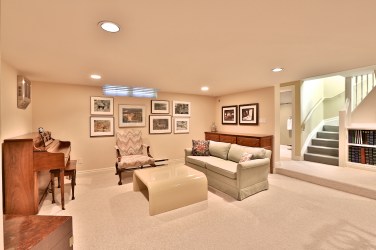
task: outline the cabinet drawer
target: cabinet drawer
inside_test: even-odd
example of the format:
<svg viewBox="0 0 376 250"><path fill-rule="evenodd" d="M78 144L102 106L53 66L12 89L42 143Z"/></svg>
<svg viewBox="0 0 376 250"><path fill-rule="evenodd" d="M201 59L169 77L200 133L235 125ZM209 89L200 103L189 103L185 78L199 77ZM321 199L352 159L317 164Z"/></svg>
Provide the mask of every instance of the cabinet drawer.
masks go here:
<svg viewBox="0 0 376 250"><path fill-rule="evenodd" d="M237 144L240 145L254 147L260 147L260 139L256 138L244 137L239 137L241 136L237 137Z"/></svg>
<svg viewBox="0 0 376 250"><path fill-rule="evenodd" d="M219 141L219 134L209 133L205 133L205 140Z"/></svg>
<svg viewBox="0 0 376 250"><path fill-rule="evenodd" d="M236 144L236 136L226 135L220 135L219 141L222 142L224 142L229 143Z"/></svg>

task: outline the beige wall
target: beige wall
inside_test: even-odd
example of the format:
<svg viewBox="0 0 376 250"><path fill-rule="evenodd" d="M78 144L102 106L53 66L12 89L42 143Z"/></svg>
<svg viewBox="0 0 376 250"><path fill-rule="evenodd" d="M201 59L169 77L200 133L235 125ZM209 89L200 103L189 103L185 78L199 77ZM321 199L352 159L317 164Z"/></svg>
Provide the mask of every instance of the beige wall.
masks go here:
<svg viewBox="0 0 376 250"><path fill-rule="evenodd" d="M2 78L1 86L2 90L1 107L1 112L2 116L1 123L1 135L3 139L20 135L27 133L31 131L32 121L33 92L32 93L32 101L29 105L25 110L17 108L17 71L13 68L7 64L3 62L1 69L1 80Z"/></svg>
<svg viewBox="0 0 376 250"><path fill-rule="evenodd" d="M266 134L274 134L274 111L274 87L269 87L271 88L266 88L244 92L236 94L227 95L216 98L216 117L215 121L218 129L218 131L227 132L243 133ZM253 103L259 103L259 126L239 125L222 125L222 106L226 106L246 104L250 104Z"/></svg>
<svg viewBox="0 0 376 250"><path fill-rule="evenodd" d="M114 167L115 152L114 148L115 142L115 137L90 137L89 129L90 107L90 96L102 96L101 87L95 87L75 85L39 83L33 82L33 130L36 131L38 127L43 127L48 130L52 131L53 137L63 140L71 141L72 145L71 159L81 159L83 164L79 165L79 170L90 170L110 167ZM174 159L184 158L184 148L191 147L191 139L204 139L204 131L210 130L210 126L215 117L213 111L215 107L215 98L195 95L190 95L167 93L159 93L157 100L169 100L171 108L173 100L191 102L190 134L149 134L148 119L150 114L151 104L150 99L142 98L114 97L114 104L115 131L119 130L117 117L118 117L118 104L138 104L145 105L146 109L146 126L141 128L135 128L143 131L144 142L150 145L152 155L157 159L163 158Z"/></svg>

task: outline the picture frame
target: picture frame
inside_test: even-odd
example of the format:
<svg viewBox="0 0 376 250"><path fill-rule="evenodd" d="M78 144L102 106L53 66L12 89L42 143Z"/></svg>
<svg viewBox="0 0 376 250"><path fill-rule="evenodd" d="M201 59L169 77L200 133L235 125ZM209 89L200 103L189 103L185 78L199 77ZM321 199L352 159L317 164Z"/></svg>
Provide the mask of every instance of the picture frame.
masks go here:
<svg viewBox="0 0 376 250"><path fill-rule="evenodd" d="M114 136L114 117L95 116L91 116L90 119L90 137L105 137L105 136L109 137Z"/></svg>
<svg viewBox="0 0 376 250"><path fill-rule="evenodd" d="M239 105L239 124L242 125L258 125L259 123L259 104L257 103L253 103L251 104L245 104Z"/></svg>
<svg viewBox="0 0 376 250"><path fill-rule="evenodd" d="M90 114L93 115L112 115L114 114L113 99L112 97L102 97L92 96L90 100Z"/></svg>
<svg viewBox="0 0 376 250"><path fill-rule="evenodd" d="M121 104L119 104L118 114L119 113L118 119L119 127L143 127L146 125L145 116L145 106L141 105Z"/></svg>
<svg viewBox="0 0 376 250"><path fill-rule="evenodd" d="M167 134L171 133L172 129L171 128L171 116L169 115L164 116L158 115L149 115L149 133L152 134Z"/></svg>
<svg viewBox="0 0 376 250"><path fill-rule="evenodd" d="M189 127L190 118L183 118L177 117L179 118L174 118L174 133L177 134L185 133L189 133L190 128Z"/></svg>
<svg viewBox="0 0 376 250"><path fill-rule="evenodd" d="M229 124L232 125L237 124L237 110L238 106L236 105L232 105L230 106L222 106L222 124L227 125L225 124Z"/></svg>
<svg viewBox="0 0 376 250"><path fill-rule="evenodd" d="M151 113L154 114L169 114L170 112L169 101L165 100L151 100Z"/></svg>
<svg viewBox="0 0 376 250"><path fill-rule="evenodd" d="M190 102L180 101L173 101L173 116L178 117L190 117L191 115L191 104Z"/></svg>

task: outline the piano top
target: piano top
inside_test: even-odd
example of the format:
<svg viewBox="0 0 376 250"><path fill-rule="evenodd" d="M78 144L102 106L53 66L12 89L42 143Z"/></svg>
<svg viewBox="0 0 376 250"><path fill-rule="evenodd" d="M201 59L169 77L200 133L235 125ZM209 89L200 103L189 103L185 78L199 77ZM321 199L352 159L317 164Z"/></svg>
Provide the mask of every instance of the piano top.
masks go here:
<svg viewBox="0 0 376 250"><path fill-rule="evenodd" d="M26 134L11 138L6 139L3 141L9 141L7 142L14 141L20 141L20 140L22 141L33 140L38 137L40 137L39 133L37 132L34 132Z"/></svg>
<svg viewBox="0 0 376 250"><path fill-rule="evenodd" d="M64 153L65 157L69 157L71 144L70 141L64 141L56 140L51 138L51 142L45 147L43 141L40 134L37 132L34 132L30 133L11 138L5 139L4 142L30 141L33 141L34 147L34 151L46 151L52 153Z"/></svg>

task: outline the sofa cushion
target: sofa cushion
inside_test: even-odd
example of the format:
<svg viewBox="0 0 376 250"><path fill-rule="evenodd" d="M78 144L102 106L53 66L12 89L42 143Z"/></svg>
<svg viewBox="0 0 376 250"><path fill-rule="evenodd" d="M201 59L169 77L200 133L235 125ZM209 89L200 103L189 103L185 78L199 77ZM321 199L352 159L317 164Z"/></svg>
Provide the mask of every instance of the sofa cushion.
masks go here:
<svg viewBox="0 0 376 250"><path fill-rule="evenodd" d="M265 158L266 154L266 150L264 148L252 147L243 146L235 144L231 144L228 155L228 159L234 162L239 162L243 153L245 152L250 153L253 155L252 159Z"/></svg>
<svg viewBox="0 0 376 250"><path fill-rule="evenodd" d="M212 159L210 158L214 158L216 157L207 156L203 157L205 156L187 156L186 159L187 162L197 165L201 167L205 168L205 164L209 161Z"/></svg>
<svg viewBox="0 0 376 250"><path fill-rule="evenodd" d="M209 148L210 155L218 157L222 159L227 160L228 154L231 144L231 143L218 142L214 141L210 141Z"/></svg>
<svg viewBox="0 0 376 250"><path fill-rule="evenodd" d="M239 161L239 163L244 162L251 160L253 155L250 153L244 152L241 157Z"/></svg>
<svg viewBox="0 0 376 250"><path fill-rule="evenodd" d="M236 179L237 163L230 161L228 161L212 157L214 158L206 163L206 168L209 170L232 179Z"/></svg>
<svg viewBox="0 0 376 250"><path fill-rule="evenodd" d="M203 140L192 140L192 155L195 156L208 156L210 155L209 148L209 141Z"/></svg>

